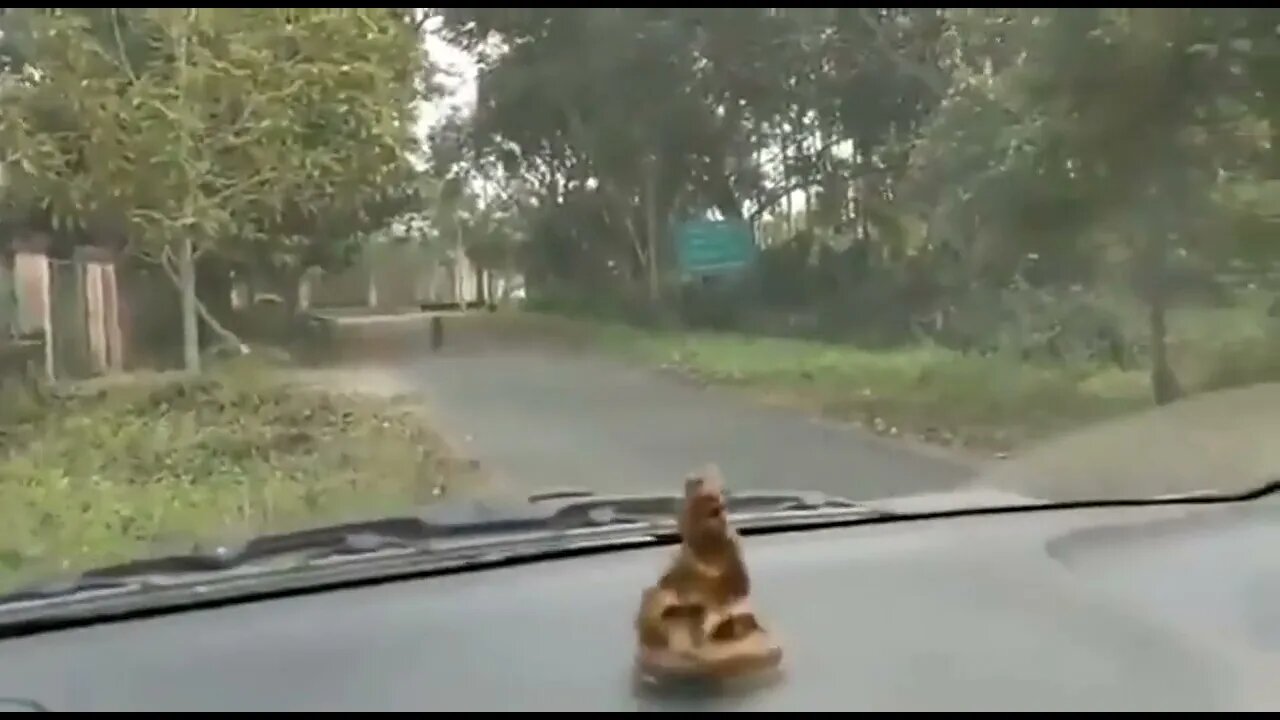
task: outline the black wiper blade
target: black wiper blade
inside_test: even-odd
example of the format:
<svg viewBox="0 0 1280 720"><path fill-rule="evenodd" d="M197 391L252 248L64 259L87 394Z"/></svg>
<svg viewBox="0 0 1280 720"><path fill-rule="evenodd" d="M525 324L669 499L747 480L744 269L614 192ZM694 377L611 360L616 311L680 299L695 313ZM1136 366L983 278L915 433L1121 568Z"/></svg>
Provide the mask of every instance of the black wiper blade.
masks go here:
<svg viewBox="0 0 1280 720"><path fill-rule="evenodd" d="M389 517L260 536L240 545L223 545L207 551L143 559L93 570L84 574L84 578L104 578L153 574L188 573L217 571L289 555L300 555L306 558L335 555L359 555L394 549L429 549L432 540L483 531L496 533L541 526L526 519L503 516L485 519L476 516L484 514L472 511L457 514L454 518L445 517L429 520L416 516Z"/></svg>
<svg viewBox="0 0 1280 720"><path fill-rule="evenodd" d="M490 499L450 502L427 506L419 514L350 523L257 538L235 552L228 551L216 558L203 556L193 564L222 563L224 567L240 565L290 553L359 554L399 548L430 550L438 545L453 545L449 541L482 538L516 538L537 535L555 538L560 532L641 526L675 520L684 498L679 494L592 495L589 491L563 490L532 495L526 503ZM726 494L726 508L731 517L838 510L872 515L885 513L839 497L818 492L752 491Z"/></svg>
<svg viewBox="0 0 1280 720"><path fill-rule="evenodd" d="M90 583L124 579L218 572L282 556L299 555L304 559L327 555L363 554L393 548L403 548L428 539L422 521L413 517L390 517L374 520L260 536L242 544L229 543L189 553L139 559L87 571L79 577L82 582Z"/></svg>
<svg viewBox="0 0 1280 720"><path fill-rule="evenodd" d="M130 591L169 586L186 579L214 576L282 556L297 555L297 564L323 557L376 552L383 549L407 547L406 543L389 536L358 532L320 537L301 538L283 535L260 538L240 547L220 546L207 551L142 558L86 571L69 579L62 579L28 587L0 596L0 605L43 600L99 592Z"/></svg>
<svg viewBox="0 0 1280 720"><path fill-rule="evenodd" d="M390 551L433 552L438 545L457 546L455 541L500 538L555 537L560 531L626 523L618 519L583 521L573 509L560 514L551 508L530 503L513 504L475 500L428 506L421 514L388 517L260 536L242 544L227 543L206 550L144 558L89 570L75 577L21 589L0 597L0 604L60 597L99 590L135 589L169 585L185 579L222 575L243 568L271 567L275 563L289 568L335 558L379 555Z"/></svg>
<svg viewBox="0 0 1280 720"><path fill-rule="evenodd" d="M136 583L120 579L84 577L79 577L68 580L49 582L20 589L6 594L0 598L0 603L16 603L37 601L60 597L75 593L86 593L96 591L110 591L125 590L136 587Z"/></svg>
<svg viewBox="0 0 1280 720"><path fill-rule="evenodd" d="M478 500L443 503L429 506L416 515L394 516L261 536L242 544L225 544L206 550L141 559L87 571L71 579L24 589L0 597L0 604L61 597L95 591L142 590L221 577L243 570L254 571L276 567L290 568L351 557L381 556L391 552L425 553L469 547L538 543L581 542L586 532L671 532L684 496L676 494L592 495L589 491L568 490L542 493L523 503ZM748 491L726 495L729 516L746 520L745 525L775 522L788 515L835 512L843 516L883 514L842 498L816 493Z"/></svg>
<svg viewBox="0 0 1280 720"><path fill-rule="evenodd" d="M681 494L635 494L594 496L584 491L562 490L530 496L531 503L551 508L560 525L571 527L590 527L621 523L635 523L674 522L684 500ZM886 515L885 511L877 510L847 499L820 492L788 491L741 491L725 493L726 510L731 519L761 521L773 516L826 513L867 516Z"/></svg>

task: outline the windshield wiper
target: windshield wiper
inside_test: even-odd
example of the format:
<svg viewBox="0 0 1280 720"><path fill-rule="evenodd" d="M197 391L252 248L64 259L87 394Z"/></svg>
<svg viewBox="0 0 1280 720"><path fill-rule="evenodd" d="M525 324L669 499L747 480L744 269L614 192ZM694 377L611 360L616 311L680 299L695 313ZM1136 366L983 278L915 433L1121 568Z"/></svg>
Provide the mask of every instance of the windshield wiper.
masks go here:
<svg viewBox="0 0 1280 720"><path fill-rule="evenodd" d="M575 527L607 525L611 523L641 523L672 526L684 499L682 495L670 494L592 495L587 491L565 490L549 492L531 496L530 503L554 508L560 522ZM725 493L726 510L736 526L755 525L795 516L837 515L841 517L882 515L886 513L840 497L819 492L787 491L747 491Z"/></svg>
<svg viewBox="0 0 1280 720"><path fill-rule="evenodd" d="M465 501L429 506L416 515L395 516L257 537L239 546L229 544L187 553L140 559L87 571L72 579L31 587L0 597L0 607L11 603L56 598L79 594L114 593L163 588L312 565L341 563L351 559L412 554L461 557L493 557L495 553L538 554L573 544L608 543L635 536L675 534L677 513L684 497L674 494L594 495L584 491L556 491L530 496L528 503ZM819 493L791 492L741 492L726 495L727 510L735 525L745 529L836 517L884 515L848 500Z"/></svg>

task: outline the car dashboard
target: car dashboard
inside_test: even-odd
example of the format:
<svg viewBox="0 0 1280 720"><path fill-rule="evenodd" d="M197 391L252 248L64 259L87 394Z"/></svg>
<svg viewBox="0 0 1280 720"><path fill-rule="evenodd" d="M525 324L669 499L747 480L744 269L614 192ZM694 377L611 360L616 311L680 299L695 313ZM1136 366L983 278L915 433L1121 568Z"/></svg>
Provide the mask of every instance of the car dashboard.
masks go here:
<svg viewBox="0 0 1280 720"><path fill-rule="evenodd" d="M0 639L0 711L469 711L1118 710L1247 710L1280 708L1280 553L1280 505L1262 501L1238 504L1049 510L899 520L747 536L743 541L757 611L783 644L782 674L767 683L726 687L652 687L634 682L634 616L642 589L656 580L675 550L670 545L628 549L267 599Z"/></svg>

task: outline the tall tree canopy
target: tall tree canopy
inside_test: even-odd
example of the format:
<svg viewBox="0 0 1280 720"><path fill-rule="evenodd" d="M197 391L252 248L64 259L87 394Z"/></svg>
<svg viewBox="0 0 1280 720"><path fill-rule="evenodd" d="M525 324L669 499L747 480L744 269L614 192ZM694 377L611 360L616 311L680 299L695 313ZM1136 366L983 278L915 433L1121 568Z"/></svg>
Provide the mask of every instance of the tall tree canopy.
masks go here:
<svg viewBox="0 0 1280 720"><path fill-rule="evenodd" d="M9 10L3 18L6 70L0 90L0 143L8 176L4 197L10 206L47 219L53 230L71 229L161 261L181 284L184 312L185 359L189 368L198 367L194 260L205 252L282 267L339 261L346 256L339 246L374 217L385 216L410 199L403 195L416 150L416 106L429 86L429 70L418 33L419 22L403 9L54 9Z"/></svg>
<svg viewBox="0 0 1280 720"><path fill-rule="evenodd" d="M1267 234L1275 213L1276 136L1280 11L1203 9L614 9L436 9L445 32L480 60L479 102L471 120L476 156L502 162L509 183L532 189L537 198L521 216L531 247L527 271L548 290L576 286L625 296L644 285L648 304L662 303L674 280L670 229L681 218L716 215L750 220L765 248L760 302L816 304L852 319L864 302L901 310L901 324L926 315L953 313L972 296L1014 285L1117 287L1147 303L1155 394L1163 401L1179 394L1164 356L1165 310L1175 297L1178 279L1232 261L1270 261L1275 243Z"/></svg>

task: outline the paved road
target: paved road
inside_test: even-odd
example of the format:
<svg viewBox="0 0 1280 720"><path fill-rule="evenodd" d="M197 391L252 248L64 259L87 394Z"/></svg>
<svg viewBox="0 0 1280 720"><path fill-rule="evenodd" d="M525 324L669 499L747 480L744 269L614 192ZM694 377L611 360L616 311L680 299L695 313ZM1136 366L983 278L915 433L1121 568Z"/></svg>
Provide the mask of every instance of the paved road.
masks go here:
<svg viewBox="0 0 1280 720"><path fill-rule="evenodd" d="M678 489L685 473L707 462L718 463L732 488L820 490L863 499L950 488L971 476L973 469L950 458L920 453L855 429L808 418L798 412L760 405L726 389L705 389L663 374L572 349L521 344L475 350L419 355L406 371L408 382L424 396L440 426L471 456L486 465L500 488L524 494L549 487L583 487L602 492L668 492Z"/></svg>
<svg viewBox="0 0 1280 720"><path fill-rule="evenodd" d="M934 449L928 453L845 426L811 419L796 411L763 406L727 389L705 389L669 376L592 354L588 344L564 335L549 343L545 327L481 316L480 322L450 324L444 351L430 351L426 319L370 324L341 346L350 351L332 359L347 370L325 380L367 390L418 391L431 407L437 423L468 455L481 461L504 489L521 494L551 487L583 487L606 492L673 491L687 472L706 462L718 462L733 487L814 489L864 500L971 485L1051 499L1151 496L1210 488L1236 492L1280 477L1280 445L1264 440L1275 435L1257 430L1280 427L1280 382L1193 396L1172 405L1102 422L981 468ZM1159 452L1134 452L1134 448L1156 448Z"/></svg>

